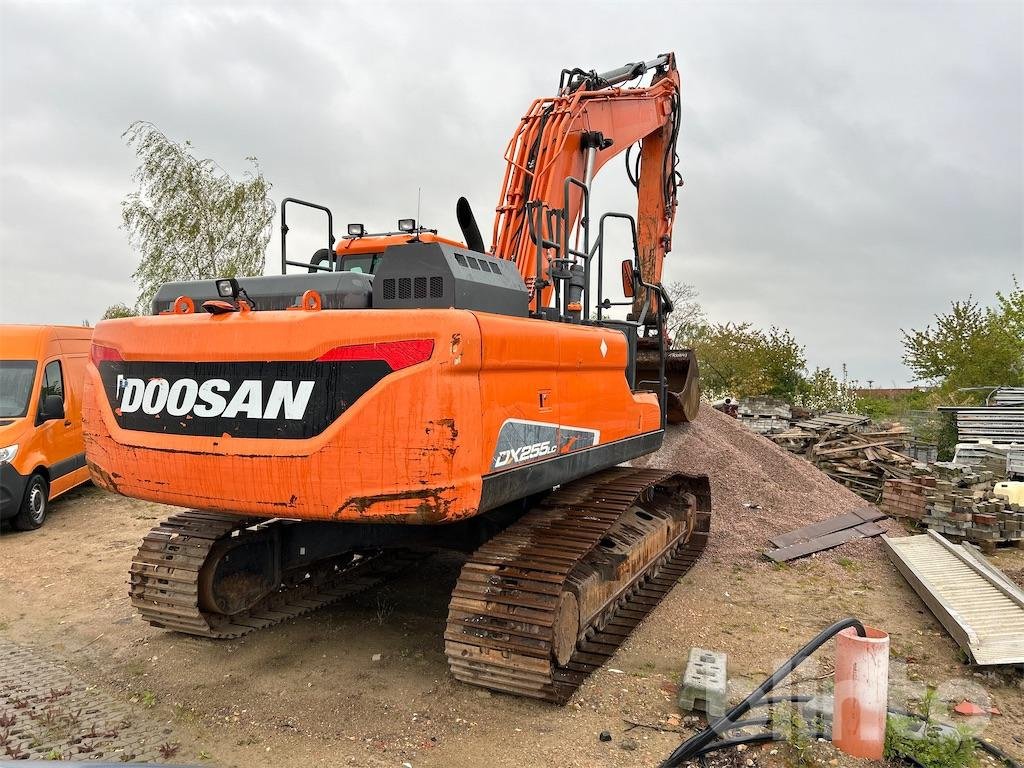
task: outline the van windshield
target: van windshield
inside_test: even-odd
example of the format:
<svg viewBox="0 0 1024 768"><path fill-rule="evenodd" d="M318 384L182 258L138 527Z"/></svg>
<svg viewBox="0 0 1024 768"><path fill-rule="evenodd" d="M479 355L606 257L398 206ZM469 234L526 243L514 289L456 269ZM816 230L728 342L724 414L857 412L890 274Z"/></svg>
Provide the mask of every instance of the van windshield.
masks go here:
<svg viewBox="0 0 1024 768"><path fill-rule="evenodd" d="M26 416L33 387L36 365L35 361L0 360L0 418L20 418Z"/></svg>

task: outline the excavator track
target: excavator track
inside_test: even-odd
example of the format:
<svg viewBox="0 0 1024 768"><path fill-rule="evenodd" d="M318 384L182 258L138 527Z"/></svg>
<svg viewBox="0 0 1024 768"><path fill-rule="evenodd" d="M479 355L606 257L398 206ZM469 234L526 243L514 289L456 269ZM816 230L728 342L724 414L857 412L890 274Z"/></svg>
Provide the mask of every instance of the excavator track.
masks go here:
<svg viewBox="0 0 1024 768"><path fill-rule="evenodd" d="M153 626L189 634L218 639L235 638L307 613L381 584L423 558L423 554L400 550L364 553L355 559L337 558L320 562L287 579L252 607L229 615L214 613L201 609L201 568L216 545L233 536L266 533L272 526L286 524L280 520L266 520L190 510L170 517L152 529L145 537L131 565L129 578L131 602L146 621Z"/></svg>
<svg viewBox="0 0 1024 768"><path fill-rule="evenodd" d="M477 550L464 565L451 600L445 636L446 652L454 677L474 685L558 703L566 702L591 672L600 667L698 559L706 546L710 524L710 493L707 478L663 470L616 467L561 487L525 516Z"/></svg>

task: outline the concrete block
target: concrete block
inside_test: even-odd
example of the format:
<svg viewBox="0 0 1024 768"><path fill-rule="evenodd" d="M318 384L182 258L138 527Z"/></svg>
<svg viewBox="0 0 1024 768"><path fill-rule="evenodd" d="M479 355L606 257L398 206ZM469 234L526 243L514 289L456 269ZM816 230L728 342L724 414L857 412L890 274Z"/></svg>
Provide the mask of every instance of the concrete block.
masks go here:
<svg viewBox="0 0 1024 768"><path fill-rule="evenodd" d="M688 711L701 710L713 717L718 717L724 714L728 707L727 690L727 654L695 647L691 649L687 666L679 688L678 703L681 709Z"/></svg>

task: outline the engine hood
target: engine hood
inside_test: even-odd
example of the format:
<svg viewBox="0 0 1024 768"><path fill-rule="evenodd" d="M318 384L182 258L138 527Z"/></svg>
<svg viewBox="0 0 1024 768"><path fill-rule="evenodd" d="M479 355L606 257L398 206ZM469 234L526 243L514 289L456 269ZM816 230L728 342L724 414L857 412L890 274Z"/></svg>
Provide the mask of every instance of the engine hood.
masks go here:
<svg viewBox="0 0 1024 768"><path fill-rule="evenodd" d="M0 448L20 443L21 439L30 427L30 422L27 417L12 419L0 419Z"/></svg>

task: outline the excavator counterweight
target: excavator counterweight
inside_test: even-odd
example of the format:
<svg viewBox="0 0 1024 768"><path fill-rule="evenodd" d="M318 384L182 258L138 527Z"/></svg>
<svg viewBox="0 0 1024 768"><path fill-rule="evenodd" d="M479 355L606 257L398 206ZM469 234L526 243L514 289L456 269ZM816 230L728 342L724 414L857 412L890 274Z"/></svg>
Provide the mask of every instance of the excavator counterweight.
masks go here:
<svg viewBox="0 0 1024 768"><path fill-rule="evenodd" d="M236 637L383 583L439 548L468 553L449 610L445 644L454 676L481 686L563 702L699 556L709 531L710 495L706 478L620 465L660 448L667 424L692 420L699 401L697 365L691 351L672 349L665 328L671 302L660 282L676 208L679 81L672 53L604 73L564 70L556 97L536 101L513 136L489 251L465 199L456 206L465 244L403 219L396 231L372 234L355 224L337 241L329 208L288 197L281 205L281 275L170 282L155 295L151 316L104 321L95 330L83 405L88 464L95 482L123 495L190 508L167 519L147 534L130 569L130 595L137 610L156 627L212 638ZM590 182L605 163L622 152L638 191L637 216L610 212L591 222ZM327 214L327 244L307 262L287 254L287 205L309 206ZM621 300L605 298L606 224L626 223L633 238ZM625 318L608 314L616 306L629 309Z"/></svg>

